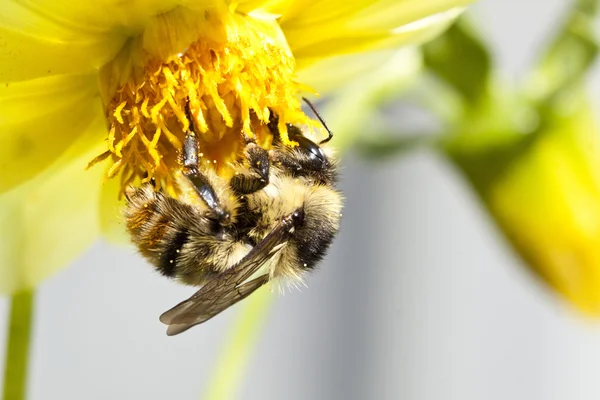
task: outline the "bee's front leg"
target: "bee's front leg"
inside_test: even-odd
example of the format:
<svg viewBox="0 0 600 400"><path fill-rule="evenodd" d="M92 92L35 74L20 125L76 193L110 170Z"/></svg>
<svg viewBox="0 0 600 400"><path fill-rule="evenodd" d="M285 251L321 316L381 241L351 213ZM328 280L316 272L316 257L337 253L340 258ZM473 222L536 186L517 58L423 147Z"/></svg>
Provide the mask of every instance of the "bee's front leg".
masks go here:
<svg viewBox="0 0 600 400"><path fill-rule="evenodd" d="M223 207L213 187L210 183L208 178L204 174L200 172L198 164L198 141L195 133L189 130L184 139L182 154L182 171L184 175L191 183L199 196L209 208L213 214L213 218L217 220L223 225L229 225L231 218L231 213Z"/></svg>
<svg viewBox="0 0 600 400"><path fill-rule="evenodd" d="M238 194L243 195L253 193L262 189L269 183L270 163L267 151L258 145L251 139L246 139L247 144L244 151L246 162L240 165L230 183L231 188Z"/></svg>

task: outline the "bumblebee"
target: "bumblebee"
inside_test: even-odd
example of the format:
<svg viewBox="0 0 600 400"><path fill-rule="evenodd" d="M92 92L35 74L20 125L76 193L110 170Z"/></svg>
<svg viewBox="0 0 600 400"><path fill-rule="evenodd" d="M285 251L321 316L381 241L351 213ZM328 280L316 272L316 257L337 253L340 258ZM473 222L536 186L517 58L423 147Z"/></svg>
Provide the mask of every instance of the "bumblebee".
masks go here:
<svg viewBox="0 0 600 400"><path fill-rule="evenodd" d="M224 180L209 168L201 169L198 160L198 144L193 126L186 135L182 151L182 172L179 184L190 195L173 198L147 184L141 187L129 187L126 192L127 205L125 210L126 226L132 240L142 255L163 275L200 288L194 295L162 314L159 320L168 326L167 335L175 335L204 322L243 299L268 282L280 279L297 282L321 260L338 232L343 201L341 193L336 189L337 169L335 158L324 145L332 138L331 130L327 139L317 144L304 135L301 129L293 125L287 125L290 139L297 142L298 146L290 149L278 140L277 121L273 120L269 126L275 136L273 148L267 151L251 140L246 140L243 161L236 166L236 173L232 179Z"/></svg>

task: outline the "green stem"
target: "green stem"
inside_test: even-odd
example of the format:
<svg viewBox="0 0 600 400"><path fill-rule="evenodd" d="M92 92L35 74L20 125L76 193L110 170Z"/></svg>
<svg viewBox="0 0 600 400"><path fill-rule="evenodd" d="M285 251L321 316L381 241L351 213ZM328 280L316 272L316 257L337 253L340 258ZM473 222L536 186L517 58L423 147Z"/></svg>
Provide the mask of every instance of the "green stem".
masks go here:
<svg viewBox="0 0 600 400"><path fill-rule="evenodd" d="M29 354L31 335L34 295L33 290L25 290L17 293L13 295L11 300L10 321L8 336L8 344L5 365L4 385L3 396L3 400L26 400L27 381Z"/></svg>
<svg viewBox="0 0 600 400"><path fill-rule="evenodd" d="M244 373L247 364L262 327L266 319L272 294L267 288L261 288L242 303L244 307L240 311L240 315L231 328L229 337L224 342L224 349L215 369L215 373L204 399L209 400L230 400L235 399L236 394L243 381Z"/></svg>

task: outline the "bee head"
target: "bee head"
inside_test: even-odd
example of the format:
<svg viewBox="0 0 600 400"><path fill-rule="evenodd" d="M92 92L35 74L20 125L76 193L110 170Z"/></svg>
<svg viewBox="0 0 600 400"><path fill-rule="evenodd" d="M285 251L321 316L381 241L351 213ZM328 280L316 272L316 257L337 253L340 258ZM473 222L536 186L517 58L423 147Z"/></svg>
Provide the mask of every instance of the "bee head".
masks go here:
<svg viewBox="0 0 600 400"><path fill-rule="evenodd" d="M298 143L298 151L301 152L305 161L303 167L315 171L322 170L329 167L329 161L322 148L317 144L302 134L300 128L290 124L287 125L289 138Z"/></svg>

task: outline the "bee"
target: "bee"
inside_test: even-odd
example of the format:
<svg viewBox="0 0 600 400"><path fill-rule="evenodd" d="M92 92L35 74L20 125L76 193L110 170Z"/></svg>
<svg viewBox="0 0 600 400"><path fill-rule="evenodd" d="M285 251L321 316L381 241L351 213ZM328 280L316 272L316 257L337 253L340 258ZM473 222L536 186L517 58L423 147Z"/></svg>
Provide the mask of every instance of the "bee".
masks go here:
<svg viewBox="0 0 600 400"><path fill-rule="evenodd" d="M202 169L198 162L198 142L192 125L184 140L180 183L184 195L174 198L154 189L152 184L127 188L125 214L127 231L142 255L163 275L200 288L194 295L162 314L159 320L167 325L167 335L175 335L206 321L243 299L268 282L280 279L298 282L323 258L339 229L343 201L341 193L336 189L337 167L335 158L329 149L322 146L334 136L319 116L329 135L326 139L317 144L304 135L301 129L293 125L287 125L290 139L297 142L298 146L291 148L281 143L275 117L269 126L275 138L272 149L267 151L250 139L246 140L243 161L236 166L236 173L231 180L223 179L210 169Z"/></svg>

